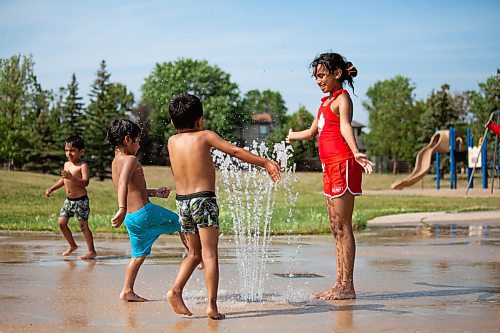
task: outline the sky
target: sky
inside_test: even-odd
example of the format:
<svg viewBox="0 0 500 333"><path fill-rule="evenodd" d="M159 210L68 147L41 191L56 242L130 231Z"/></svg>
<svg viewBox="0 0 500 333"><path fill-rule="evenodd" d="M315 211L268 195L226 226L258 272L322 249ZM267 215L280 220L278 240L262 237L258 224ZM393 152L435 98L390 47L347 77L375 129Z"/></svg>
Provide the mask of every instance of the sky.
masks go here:
<svg viewBox="0 0 500 333"><path fill-rule="evenodd" d="M401 75L410 78L415 87L415 99L426 99L433 89L438 91L443 83L449 83L452 92L478 89L478 83L484 82L500 68L500 1L427 1L355 1L271 1L199 1L61 0L0 0L0 59L19 54L32 55L35 63L35 73L43 88L56 91L69 83L72 73L76 74L82 96L86 99L100 62L106 59L112 82L124 83L139 102L141 95L141 85L157 63L172 62L182 58L204 60L231 75L231 80L238 85L242 96L250 89L279 91L290 114L303 105L312 113L316 113L322 94L311 76L309 63L322 52L339 52L359 70L355 80L354 119L368 126L368 113L363 109L362 102L367 100L366 91L377 82Z"/></svg>

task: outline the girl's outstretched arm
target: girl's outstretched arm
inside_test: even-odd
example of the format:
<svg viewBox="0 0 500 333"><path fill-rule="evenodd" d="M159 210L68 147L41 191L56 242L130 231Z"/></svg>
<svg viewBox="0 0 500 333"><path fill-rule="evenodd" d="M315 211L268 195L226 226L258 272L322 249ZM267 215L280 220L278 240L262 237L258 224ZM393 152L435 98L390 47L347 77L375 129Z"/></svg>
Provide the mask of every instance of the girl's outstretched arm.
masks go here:
<svg viewBox="0 0 500 333"><path fill-rule="evenodd" d="M290 128L287 136L285 140L287 143L291 143L292 141L303 140L307 140L315 138L318 132L318 129L317 118L315 118L310 128L302 131L295 132L291 129Z"/></svg>

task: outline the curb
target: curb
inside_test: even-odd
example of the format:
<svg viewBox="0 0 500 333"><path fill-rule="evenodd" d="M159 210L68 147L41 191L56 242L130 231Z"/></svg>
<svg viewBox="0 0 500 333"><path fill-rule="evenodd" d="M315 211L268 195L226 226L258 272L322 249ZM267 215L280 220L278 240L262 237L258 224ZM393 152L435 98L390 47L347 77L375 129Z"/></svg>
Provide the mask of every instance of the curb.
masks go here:
<svg viewBox="0 0 500 333"><path fill-rule="evenodd" d="M500 210L495 210L491 211L463 212L458 213L446 212L443 211L433 212L409 213L384 216L377 217L368 221L366 225L370 226L409 225L434 224L440 223L445 224L457 223L458 224L464 224L488 222L488 224L496 224L500 225Z"/></svg>

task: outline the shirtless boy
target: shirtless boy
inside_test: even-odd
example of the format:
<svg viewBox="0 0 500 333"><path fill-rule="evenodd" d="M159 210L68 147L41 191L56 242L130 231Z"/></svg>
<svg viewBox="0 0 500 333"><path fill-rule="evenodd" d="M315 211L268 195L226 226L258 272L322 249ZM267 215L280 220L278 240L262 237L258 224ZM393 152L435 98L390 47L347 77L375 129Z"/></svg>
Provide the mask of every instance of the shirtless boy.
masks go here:
<svg viewBox="0 0 500 333"><path fill-rule="evenodd" d="M82 259L95 259L96 255L92 233L88 225L88 218L90 211L89 200L86 189L89 183L89 169L87 164L81 161L81 157L84 153L84 140L78 136L70 136L65 141L65 153L68 160L65 164L61 173L61 178L53 185L45 191L45 196L49 197L51 193L62 187L65 187L67 197L61 208L58 220L59 226L61 231L69 245L68 249L61 254L64 256L68 256L78 248L68 224L70 218L76 214L78 221L86 242L88 251L77 258Z"/></svg>
<svg viewBox="0 0 500 333"><path fill-rule="evenodd" d="M215 188L215 168L213 164L211 153L212 148L216 149L254 165L264 167L274 182L280 180L280 169L278 163L255 155L226 141L212 131L203 130L203 105L196 95L182 94L172 100L169 106L169 111L172 122L179 134L171 136L168 141L168 148L171 165L171 169L175 179L176 193L176 202L179 214L182 231L186 237L189 249L189 254L181 264L177 277L172 287L167 294L167 298L176 313L192 316L192 312L186 307L182 297L184 287L197 265L203 260L205 267L205 276L208 301L207 314L210 319L222 319L226 317L217 310L217 295L219 278L218 255L218 241L219 237L218 222L219 209L216 201Z"/></svg>
<svg viewBox="0 0 500 333"><path fill-rule="evenodd" d="M117 119L112 122L107 133L108 141L114 149L115 155L112 165L112 178L118 197L118 211L112 219L112 226L118 228L124 221L128 232L132 250L131 259L126 269L124 285L119 297L124 301L133 302L143 302L148 300L134 293L134 285L139 269L150 252L153 244L160 235L181 231L177 214L149 201L149 197L167 198L171 190L165 187L154 189L147 189L143 169L137 158L136 154L140 147L140 137L141 131L138 125L129 120ZM186 245L182 236L181 241Z"/></svg>

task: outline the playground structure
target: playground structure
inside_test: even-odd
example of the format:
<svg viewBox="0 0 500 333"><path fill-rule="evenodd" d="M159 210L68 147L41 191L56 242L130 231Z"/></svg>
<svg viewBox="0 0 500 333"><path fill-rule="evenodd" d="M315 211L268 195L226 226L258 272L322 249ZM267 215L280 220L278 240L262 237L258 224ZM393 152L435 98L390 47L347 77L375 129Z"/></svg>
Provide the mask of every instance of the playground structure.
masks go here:
<svg viewBox="0 0 500 333"><path fill-rule="evenodd" d="M450 174L450 189L457 189L457 173L456 154L459 150L464 152L463 139L456 136L456 129L452 127L448 130L436 130L436 132L431 138L429 143L418 152L414 168L410 175L392 184L390 188L399 190L412 185L419 181L427 174L431 167L432 160L432 156L435 155L436 185L436 189L439 190L441 186L440 181L441 181L440 154L449 154ZM487 167L488 163L487 158L487 138L488 128L486 128L483 137L479 140L477 148L473 144L473 139L469 128L468 127L466 132L467 154L467 175L468 183L466 195L474 185L473 180L474 172L477 167L481 167L482 181L482 186L484 189L488 188L488 184ZM498 137L496 135L494 155L493 161L497 164ZM493 191L495 173L498 173L496 165L493 168L491 186L491 191ZM500 115L500 109L491 113L490 120L496 115Z"/></svg>

